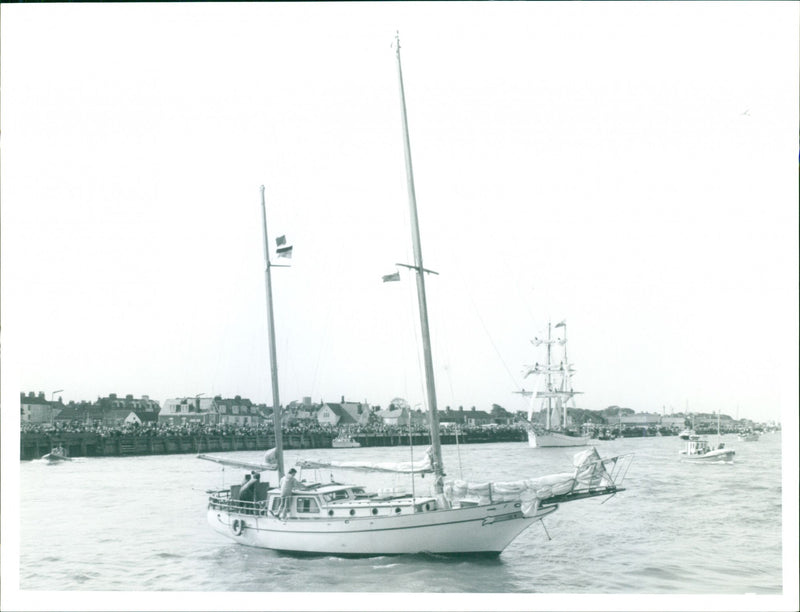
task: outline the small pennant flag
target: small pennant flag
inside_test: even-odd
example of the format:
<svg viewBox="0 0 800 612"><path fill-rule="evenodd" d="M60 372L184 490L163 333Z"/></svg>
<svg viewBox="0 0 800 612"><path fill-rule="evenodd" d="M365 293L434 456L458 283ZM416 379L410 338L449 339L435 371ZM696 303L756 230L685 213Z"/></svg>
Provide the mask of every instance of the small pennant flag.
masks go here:
<svg viewBox="0 0 800 612"><path fill-rule="evenodd" d="M285 246L277 249L277 255L280 259L281 257L285 258L291 258L292 254L293 246Z"/></svg>
<svg viewBox="0 0 800 612"><path fill-rule="evenodd" d="M276 238L276 243L278 247L282 246L286 244L286 239L285 235L283 235Z"/></svg>
<svg viewBox="0 0 800 612"><path fill-rule="evenodd" d="M382 278L383 282L387 282L400 281L400 277L399 272L395 272L395 273L387 275L382 276Z"/></svg>
<svg viewBox="0 0 800 612"><path fill-rule="evenodd" d="M563 320L554 326L556 327L554 328L564 327L566 326L566 322L567 321Z"/></svg>

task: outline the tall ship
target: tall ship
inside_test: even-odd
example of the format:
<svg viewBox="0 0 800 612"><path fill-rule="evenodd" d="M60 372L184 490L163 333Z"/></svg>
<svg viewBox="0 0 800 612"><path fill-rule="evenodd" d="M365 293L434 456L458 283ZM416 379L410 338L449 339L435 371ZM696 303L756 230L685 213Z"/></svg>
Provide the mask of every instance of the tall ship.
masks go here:
<svg viewBox="0 0 800 612"><path fill-rule="evenodd" d="M473 483L447 477L442 458L426 299L425 278L416 207L398 38L395 42L414 261L413 265L401 264L415 273L431 444L422 457L411 457L407 462L365 463L361 462L300 460L295 464L300 471L295 488L288 489L293 480L285 479L273 312L265 195L261 187L270 366L274 410L275 446L261 463L254 464L217 457L203 457L220 463L251 469L252 476L244 484L210 492L207 504L207 521L214 531L242 545L293 552L344 555L373 555L419 553L497 555L526 528L556 511L561 503L598 496L609 496L623 490L620 486L631 462L631 454L602 460L593 447L575 455L572 468L562 473L514 481ZM411 493L389 488L375 488L334 480L333 471L349 473L367 471L409 475ZM283 493L260 479L262 473L274 474L285 485ZM429 483L430 491L418 490L414 476L432 474L422 482ZM316 483L301 480L305 469L309 475L329 471Z"/></svg>
<svg viewBox="0 0 800 612"><path fill-rule="evenodd" d="M535 375L535 391L520 391L523 395L531 398L528 414L527 431L529 446L533 448L544 447L570 447L587 445L591 438L569 427L568 411L570 406L575 409L574 396L580 393L573 390L572 377L575 371L567 356L566 321L562 321L553 326L548 322L547 339L535 338L530 342L537 347L544 346L546 350L546 361L543 365L537 362L532 366L525 366L525 377ZM553 328L564 330L559 338L553 338ZM556 346L561 348L560 360L556 363L557 358L554 354ZM541 408L538 414L544 418L543 426L537 418L537 408Z"/></svg>

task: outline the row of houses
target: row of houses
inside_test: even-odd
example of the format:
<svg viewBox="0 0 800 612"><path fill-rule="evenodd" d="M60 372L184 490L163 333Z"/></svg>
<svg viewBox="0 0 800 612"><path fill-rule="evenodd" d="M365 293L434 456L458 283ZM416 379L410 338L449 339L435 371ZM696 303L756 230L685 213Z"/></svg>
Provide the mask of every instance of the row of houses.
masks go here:
<svg viewBox="0 0 800 612"><path fill-rule="evenodd" d="M720 431L724 433L733 433L745 428L752 428L756 424L748 419L737 420L725 414L719 414L719 422L716 414L695 414L688 417L682 415L678 416L668 416L655 413L636 413L630 414L606 417L607 427L614 429L618 427L622 429L648 428L668 429L676 434L688 427L692 427L698 430L716 430L718 422Z"/></svg>
<svg viewBox="0 0 800 612"><path fill-rule="evenodd" d="M32 424L100 426L114 427L132 424L160 423L177 426L190 425L236 425L249 426L272 425L272 409L264 404L257 404L238 395L233 398L195 396L165 400L163 406L146 395L136 399L131 395L119 396L113 393L94 402L71 402L64 404L61 399L49 402L42 393L21 393L21 422ZM340 402L313 404L310 397L305 397L300 401L294 401L283 408L282 423L284 427L300 426L365 427L376 425L426 427L427 413L411 409L406 402L397 397L386 410L362 402L347 402L343 396ZM445 427L452 423L473 426L512 423L515 417L499 406L494 406L491 413L474 408L453 410L449 407L440 412L440 421Z"/></svg>

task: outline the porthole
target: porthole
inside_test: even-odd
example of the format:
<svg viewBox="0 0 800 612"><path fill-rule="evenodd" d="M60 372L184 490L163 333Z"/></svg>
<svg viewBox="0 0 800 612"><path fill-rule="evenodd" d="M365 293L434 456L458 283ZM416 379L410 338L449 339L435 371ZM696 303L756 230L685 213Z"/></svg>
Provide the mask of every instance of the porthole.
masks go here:
<svg viewBox="0 0 800 612"><path fill-rule="evenodd" d="M399 513L401 512L401 508L400 507L396 507L395 509L395 513Z"/></svg>
<svg viewBox="0 0 800 612"><path fill-rule="evenodd" d="M350 516L354 516L355 514L355 510L353 509L352 508L349 512Z"/></svg>
<svg viewBox="0 0 800 612"><path fill-rule="evenodd" d="M372 509L372 514L375 515L377 515L378 511L377 507Z"/></svg>
<svg viewBox="0 0 800 612"><path fill-rule="evenodd" d="M328 516L332 516L334 515L334 511L333 510L329 510L328 512Z"/></svg>
<svg viewBox="0 0 800 612"><path fill-rule="evenodd" d="M430 505L431 504L427 503L425 505L425 511L430 510Z"/></svg>

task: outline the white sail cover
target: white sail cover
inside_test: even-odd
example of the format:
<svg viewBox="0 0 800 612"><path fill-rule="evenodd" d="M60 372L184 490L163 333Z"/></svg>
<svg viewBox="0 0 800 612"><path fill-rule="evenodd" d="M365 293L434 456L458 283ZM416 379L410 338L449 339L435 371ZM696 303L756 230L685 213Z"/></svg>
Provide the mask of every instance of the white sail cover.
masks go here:
<svg viewBox="0 0 800 612"><path fill-rule="evenodd" d="M519 500L524 502L541 501L556 496L584 490L614 486L615 482L605 467L605 462L615 462L617 458L602 460L596 449L593 447L576 454L573 460L575 471L550 475L541 477L507 482L485 483L471 483L461 480L445 481L445 496L452 500L476 499L480 503L488 503Z"/></svg>
<svg viewBox="0 0 800 612"><path fill-rule="evenodd" d="M304 469L327 468L335 468L362 471L393 472L398 473L433 473L432 447L429 447L426 451L423 458L414 462L370 462L348 461L334 461L312 460L305 459L297 462L298 466Z"/></svg>
<svg viewBox="0 0 800 612"><path fill-rule="evenodd" d="M218 463L223 465L253 470L261 472L264 471L277 471L276 448L266 451L263 459L264 463L260 463L250 462L214 456L213 455L199 454L197 458Z"/></svg>

